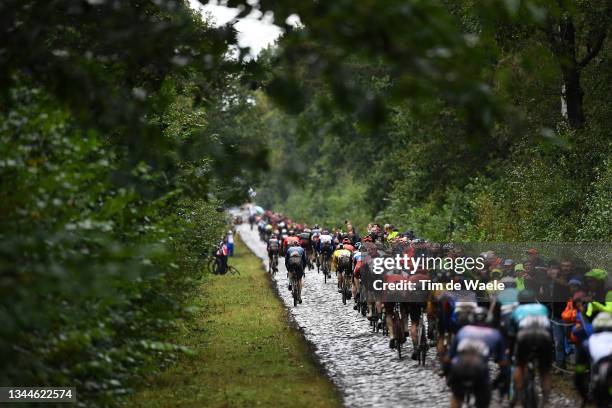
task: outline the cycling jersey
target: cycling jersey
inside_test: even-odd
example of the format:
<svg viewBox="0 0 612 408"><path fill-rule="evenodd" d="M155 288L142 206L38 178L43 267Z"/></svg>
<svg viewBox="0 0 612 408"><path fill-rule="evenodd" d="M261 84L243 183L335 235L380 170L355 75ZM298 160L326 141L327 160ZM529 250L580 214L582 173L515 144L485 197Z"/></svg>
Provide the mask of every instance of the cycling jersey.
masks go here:
<svg viewBox="0 0 612 408"><path fill-rule="evenodd" d="M319 250L321 251L325 250L327 251L331 251L333 247L333 238L331 235L327 234L321 234L319 238Z"/></svg>
<svg viewBox="0 0 612 408"><path fill-rule="evenodd" d="M355 249L353 245L349 244L345 244L343 245L344 249L345 249L351 252L351 253L355 251Z"/></svg>
<svg viewBox="0 0 612 408"><path fill-rule="evenodd" d="M279 250L280 244L279 240L275 237L273 237L269 239L267 247L268 252L276 252Z"/></svg>
<svg viewBox="0 0 612 408"><path fill-rule="evenodd" d="M454 339L450 349L450 356L455 363L458 355L465 352L475 352L485 360L492 356L495 361L499 362L507 360L507 356L505 350L505 342L500 332L496 329L486 327L471 325L467 325L460 329Z"/></svg>
<svg viewBox="0 0 612 408"><path fill-rule="evenodd" d="M548 309L544 305L536 303L532 303L528 304L523 304L518 306L514 311L511 316L512 323L520 330L530 328L539 328L548 329L550 325L550 322L548 318Z"/></svg>
<svg viewBox="0 0 612 408"><path fill-rule="evenodd" d="M284 239L283 244L283 246L286 248L290 247L294 242L297 242L301 244L300 242L300 238L296 236L288 236Z"/></svg>
<svg viewBox="0 0 612 408"><path fill-rule="evenodd" d="M311 238L310 233L306 232L301 232L303 233L298 234L298 236L301 242L301 246L305 248L309 247L310 245L310 240Z"/></svg>
<svg viewBox="0 0 612 408"><path fill-rule="evenodd" d="M363 264L362 256L361 252L357 251L353 253L354 268L353 269L354 276L358 279L360 278L360 271Z"/></svg>
<svg viewBox="0 0 612 408"><path fill-rule="evenodd" d="M352 252L346 249L339 249L333 252L332 261L332 270L346 269L347 267L350 271L350 267Z"/></svg>
<svg viewBox="0 0 612 408"><path fill-rule="evenodd" d="M612 355L612 332L607 332L595 333L590 336L583 344L589 355L591 360L591 365L595 365L602 359Z"/></svg>
<svg viewBox="0 0 612 408"><path fill-rule="evenodd" d="M306 266L307 262L304 249L299 246L291 246L286 251L285 260L285 264L288 270L293 270L297 266L301 266L302 271L305 266Z"/></svg>

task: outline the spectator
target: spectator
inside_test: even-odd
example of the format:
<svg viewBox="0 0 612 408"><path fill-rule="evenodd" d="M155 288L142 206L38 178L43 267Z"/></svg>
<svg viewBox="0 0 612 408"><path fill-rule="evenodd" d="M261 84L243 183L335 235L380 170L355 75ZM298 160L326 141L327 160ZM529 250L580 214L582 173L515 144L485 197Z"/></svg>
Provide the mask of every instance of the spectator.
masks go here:
<svg viewBox="0 0 612 408"><path fill-rule="evenodd" d="M517 290L521 291L525 289L525 285L524 281L525 275L525 271L524 264L520 263L522 264L517 264L514 269L515 271L516 278L515 278Z"/></svg>
<svg viewBox="0 0 612 408"><path fill-rule="evenodd" d="M226 238L220 242L217 250L215 254L217 258L217 269L216 273L222 275L226 273L227 268L228 248L226 242Z"/></svg>
<svg viewBox="0 0 612 408"><path fill-rule="evenodd" d="M551 314L550 318L552 325L553 337L555 352L555 359L556 365L560 368L565 368L566 336L566 327L563 322L562 315L570 292L567 283L561 274L560 264L555 261L551 261L547 270L547 274L548 280L542 288L541 298L545 302Z"/></svg>
<svg viewBox="0 0 612 408"><path fill-rule="evenodd" d="M569 281L569 280L574 279L579 279L579 277L574 268L574 264L572 260L568 259L563 259L561 263L561 273L564 278Z"/></svg>
<svg viewBox="0 0 612 408"><path fill-rule="evenodd" d="M535 268L541 268L546 266L545 262L540 258L539 253L536 248L531 248L526 251L527 257L527 262L528 262Z"/></svg>
<svg viewBox="0 0 612 408"><path fill-rule="evenodd" d="M605 312L612 313L612 292L606 287L607 281L607 270L595 268L590 270L585 276L587 284L587 293L591 300L585 313L588 318L592 320L600 312Z"/></svg>
<svg viewBox="0 0 612 408"><path fill-rule="evenodd" d="M574 299L583 298L587 295L582 289L582 282L577 279L571 279L568 284L570 295L569 299L567 300L565 308L562 314L563 321L567 324L574 324L576 321L576 315L577 309L574 303Z"/></svg>
<svg viewBox="0 0 612 408"><path fill-rule="evenodd" d="M229 230L227 236L227 242L228 254L231 258L234 254L234 238L233 231L231 230Z"/></svg>
<svg viewBox="0 0 612 408"><path fill-rule="evenodd" d="M506 276L513 276L514 274L514 269L515 265L514 260L510 259L505 259L501 267L504 272L505 277Z"/></svg>

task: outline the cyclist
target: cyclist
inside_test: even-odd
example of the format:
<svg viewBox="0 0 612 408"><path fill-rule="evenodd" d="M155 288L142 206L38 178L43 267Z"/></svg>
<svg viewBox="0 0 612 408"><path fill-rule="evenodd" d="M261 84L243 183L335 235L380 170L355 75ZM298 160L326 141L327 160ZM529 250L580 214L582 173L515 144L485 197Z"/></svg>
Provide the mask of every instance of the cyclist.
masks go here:
<svg viewBox="0 0 612 408"><path fill-rule="evenodd" d="M362 294L360 290L360 274L361 268L363 264L362 257L360 250L361 245L359 242L355 245L357 247L353 253L353 264L354 262L352 277L352 295L355 300L354 310L359 310L359 302L363 296L365 300L365 293Z"/></svg>
<svg viewBox="0 0 612 408"><path fill-rule="evenodd" d="M552 380L550 370L552 362L552 353L553 347L548 309L544 305L537 303L535 293L529 289L524 289L518 295L519 306L512 313L509 324L508 331L509 340L513 343L516 362L516 367L514 371L514 382L518 395L522 395L522 391L525 387L524 380L526 378L528 361L537 360L538 368L540 374L543 398L543 404L547 401L550 392Z"/></svg>
<svg viewBox="0 0 612 408"><path fill-rule="evenodd" d="M269 222L265 225L264 230L264 236L266 243L271 236L273 231L273 227Z"/></svg>
<svg viewBox="0 0 612 408"><path fill-rule="evenodd" d="M391 349L395 349L397 345L397 339L401 333L395 333L393 322L393 314L396 303L399 303L401 316L400 326L403 330L404 334L402 343L406 341L409 335L408 330L408 306L407 297L409 294L407 290L403 291L397 290L383 290L382 294L385 314L385 319L390 339L389 346ZM410 275L404 268L384 271L383 280L385 284L405 284L410 280Z"/></svg>
<svg viewBox="0 0 612 408"><path fill-rule="evenodd" d="M330 262L333 251L333 238L331 234L330 235L328 230L323 230L323 231L319 238L319 252L322 257L322 262ZM330 270L329 269L329 264L327 264L327 269L328 267L327 273L329 274Z"/></svg>
<svg viewBox="0 0 612 408"><path fill-rule="evenodd" d="M594 320L593 325L594 333L577 349L575 375L574 379L576 387L586 402L588 399L589 381L589 377L591 378L592 392L597 407L611 407L612 401L612 315L605 312L600 312ZM589 376L589 366L591 375Z"/></svg>
<svg viewBox="0 0 612 408"><path fill-rule="evenodd" d="M312 257L311 264L316 263L317 267L317 272L320 265L320 258L319 243L321 232L321 230L318 224L315 224L311 231L311 239Z"/></svg>
<svg viewBox="0 0 612 408"><path fill-rule="evenodd" d="M277 272L277 258L275 263L274 260L274 256L278 257L280 249L280 242L277 236L273 234L268 241L267 245L267 249L269 260L269 265Z"/></svg>
<svg viewBox="0 0 612 408"><path fill-rule="evenodd" d="M342 241L343 247L351 252L355 252L355 248L351 241L348 237L346 237L342 239Z"/></svg>
<svg viewBox="0 0 612 408"><path fill-rule="evenodd" d="M282 247L281 249L283 253L286 253L287 249L292 246L295 241L299 244L300 244L300 239L299 237L295 235L295 231L293 230L289 230L287 236L283 239L282 243Z"/></svg>
<svg viewBox="0 0 612 408"><path fill-rule="evenodd" d="M416 349L418 328L421 323L420 320L422 312L426 306L428 295L428 291L421 289L421 281L429 281L429 277L426 270L422 269L418 269L415 274L410 276L408 280L415 284L415 289L410 291L410 300L407 304L407 311L410 318L410 335L414 346L411 358L417 361L417 353Z"/></svg>
<svg viewBox="0 0 612 408"><path fill-rule="evenodd" d="M509 380L509 367L505 344L502 336L498 330L487 326L488 312L485 308L477 308L472 315L470 323L459 330L453 341L446 359L444 368L448 376L448 384L452 391L451 408L460 407L468 389L474 394L476 407L488 407L491 397L491 387L489 379L488 359L493 357L500 369L500 373L495 382L507 387Z"/></svg>
<svg viewBox="0 0 612 408"><path fill-rule="evenodd" d="M301 244L305 251L309 269L313 269L312 258L312 247L311 234L311 230L305 227L297 236L299 237Z"/></svg>
<svg viewBox="0 0 612 408"><path fill-rule="evenodd" d="M286 249L285 261L285 265L287 269L289 277L289 281L288 290L291 291L292 290L292 286L291 282L294 274L297 274L296 279L299 283L300 287L300 294L303 287L303 273L306 266L306 258L304 249L300 245L299 241L293 241L290 247ZM301 297L297 300L302 303Z"/></svg>
<svg viewBox="0 0 612 408"><path fill-rule="evenodd" d="M351 272L352 268L352 252L349 250L344 248L344 244L339 244L337 249L333 252L332 259L332 270L335 270L337 272L338 286L338 292L341 294L344 280L344 274Z"/></svg>

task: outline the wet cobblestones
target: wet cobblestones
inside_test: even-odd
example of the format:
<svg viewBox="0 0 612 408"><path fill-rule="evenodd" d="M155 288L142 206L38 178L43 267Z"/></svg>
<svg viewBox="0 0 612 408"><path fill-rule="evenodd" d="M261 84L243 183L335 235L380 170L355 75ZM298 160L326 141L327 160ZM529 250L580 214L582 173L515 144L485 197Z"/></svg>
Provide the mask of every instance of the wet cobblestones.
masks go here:
<svg viewBox="0 0 612 408"><path fill-rule="evenodd" d="M435 349L430 349L426 366L421 368L410 358L411 346L409 340L406 344L407 349L400 362L396 352L388 348L388 338L379 333L372 333L368 320L353 310L353 301L342 304L340 295L337 291L335 276L325 284L322 275L313 270L306 272L302 295L303 303L294 308L291 294L287 288L288 282L282 258L279 262L279 271L274 278L278 291L294 322L303 332L307 340L314 346L316 355L328 375L342 393L346 407L438 407L449 406L450 393L444 380L435 373ZM264 263L267 269L267 255L265 246L260 240L256 230L250 232L249 225L241 225L238 230L243 241ZM575 403L556 394L550 401L552 407L573 407Z"/></svg>

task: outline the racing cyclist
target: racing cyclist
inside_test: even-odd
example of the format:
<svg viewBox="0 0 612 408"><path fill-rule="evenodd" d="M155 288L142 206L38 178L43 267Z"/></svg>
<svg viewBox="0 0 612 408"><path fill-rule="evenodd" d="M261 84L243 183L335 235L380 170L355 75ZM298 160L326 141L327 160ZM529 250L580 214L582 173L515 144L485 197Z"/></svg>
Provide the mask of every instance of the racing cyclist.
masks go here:
<svg viewBox="0 0 612 408"><path fill-rule="evenodd" d="M589 382L589 377L592 379L592 392L597 408L611 407L612 401L612 315L605 312L600 312L594 320L593 325L594 333L578 347L576 358L575 383L576 387L586 402L588 400ZM592 374L589 375L589 367Z"/></svg>
<svg viewBox="0 0 612 408"><path fill-rule="evenodd" d="M328 230L323 230L323 231L319 238L319 252L322 258L322 263L327 263L327 274L330 274L329 264L333 251L333 238L331 234L330 234Z"/></svg>
<svg viewBox="0 0 612 408"><path fill-rule="evenodd" d="M550 371L552 360L553 345L550 330L550 323L548 309L544 305L537 303L535 293L529 289L525 289L518 294L519 305L512 313L509 324L508 331L509 340L513 343L516 362L516 367L514 371L514 383L518 394L520 397L525 386L524 381L527 376L527 365L529 361L536 360L538 364L538 369L540 374L543 399L543 405L547 402L550 392L552 379Z"/></svg>
<svg viewBox="0 0 612 408"><path fill-rule="evenodd" d="M338 292L341 293L344 280L344 273L352 273L352 252L349 250L344 248L344 244L339 244L337 249L333 252L332 259L332 270L335 270L337 274L338 284Z"/></svg>
<svg viewBox="0 0 612 408"><path fill-rule="evenodd" d="M280 247L280 242L277 236L273 234L270 237L267 244L267 251L268 253L270 270L274 270L274 272L278 272L278 259ZM276 260L274 259L276 256Z"/></svg>
<svg viewBox="0 0 612 408"><path fill-rule="evenodd" d="M290 292L292 289L292 283L293 274L297 274L296 278L299 283L300 287L300 295L303 288L303 281L304 269L306 266L306 258L304 249L300 245L299 241L293 241L290 247L286 249L285 261L285 265L287 269L288 273L289 282L288 289ZM298 298L299 303L302 303L301 295L299 299ZM298 261L293 261L298 258Z"/></svg>
<svg viewBox="0 0 612 408"><path fill-rule="evenodd" d="M485 308L477 308L472 315L470 323L459 330L451 345L444 369L448 374L448 383L452 392L451 407L456 408L460 407L467 391L474 393L476 408L488 407L491 399L491 388L489 377L488 359L493 358L500 368L500 375L494 382L507 386L509 379L509 368L505 342L499 330L489 327L487 323L488 313Z"/></svg>

